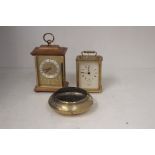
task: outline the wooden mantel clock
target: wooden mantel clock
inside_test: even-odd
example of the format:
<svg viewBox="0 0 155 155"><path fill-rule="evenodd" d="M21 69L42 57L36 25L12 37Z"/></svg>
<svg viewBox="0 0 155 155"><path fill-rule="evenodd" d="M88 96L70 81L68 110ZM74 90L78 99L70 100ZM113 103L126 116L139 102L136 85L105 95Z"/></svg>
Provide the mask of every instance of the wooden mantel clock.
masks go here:
<svg viewBox="0 0 155 155"><path fill-rule="evenodd" d="M40 47L36 47L31 53L34 57L35 55L36 74L36 83L37 83L34 90L37 92L51 92L55 91L60 88L65 87L68 85L68 82L66 82L65 65L65 54L67 50L67 48L65 47L61 47L58 45L51 45L51 44L54 40L54 35L51 33L47 33L43 35L43 38L46 43L47 41L47 45L41 45ZM46 39L49 38L51 35L52 39Z"/></svg>

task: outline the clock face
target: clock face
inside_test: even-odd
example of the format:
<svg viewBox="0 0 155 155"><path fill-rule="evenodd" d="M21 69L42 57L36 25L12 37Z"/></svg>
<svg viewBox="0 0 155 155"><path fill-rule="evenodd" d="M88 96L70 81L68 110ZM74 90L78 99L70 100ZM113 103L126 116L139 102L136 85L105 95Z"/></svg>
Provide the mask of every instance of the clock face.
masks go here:
<svg viewBox="0 0 155 155"><path fill-rule="evenodd" d="M58 87L62 87L63 75L64 75L63 71L64 73L64 57L62 56L39 56L36 58L37 74L37 81L39 86L46 87L53 87L51 88Z"/></svg>
<svg viewBox="0 0 155 155"><path fill-rule="evenodd" d="M99 87L99 65L98 63L94 61L95 62L91 61L93 62L89 61L91 62L83 62L85 61L79 63L79 87L89 89L98 89Z"/></svg>
<svg viewBox="0 0 155 155"><path fill-rule="evenodd" d="M43 76L46 78L51 78L49 79L55 78L59 75L60 71L60 67L56 60L53 60L48 58L48 59L43 60L40 65L39 68L40 72L42 75Z"/></svg>

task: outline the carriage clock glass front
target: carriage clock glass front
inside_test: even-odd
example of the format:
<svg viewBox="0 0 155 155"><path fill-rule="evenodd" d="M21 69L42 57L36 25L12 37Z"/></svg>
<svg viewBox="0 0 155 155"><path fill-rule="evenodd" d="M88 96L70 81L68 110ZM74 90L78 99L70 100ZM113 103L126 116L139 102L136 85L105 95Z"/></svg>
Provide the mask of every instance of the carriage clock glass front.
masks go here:
<svg viewBox="0 0 155 155"><path fill-rule="evenodd" d="M97 52L93 51L84 51L80 53L82 54L78 56L77 56L76 60L76 64L77 82L77 87L83 88L89 92L102 92L102 60L103 60L102 56L97 55Z"/></svg>
<svg viewBox="0 0 155 155"><path fill-rule="evenodd" d="M54 35L51 33L47 33L43 35L43 39L46 43L47 41L47 45L41 45L40 47L36 47L31 53L34 57L35 55L36 74L36 79L37 83L34 90L37 92L51 92L55 91L60 88L64 87L68 85L68 82L66 82L65 67L65 56L67 49L66 47L61 47L58 45L54 45L50 44L54 41Z"/></svg>

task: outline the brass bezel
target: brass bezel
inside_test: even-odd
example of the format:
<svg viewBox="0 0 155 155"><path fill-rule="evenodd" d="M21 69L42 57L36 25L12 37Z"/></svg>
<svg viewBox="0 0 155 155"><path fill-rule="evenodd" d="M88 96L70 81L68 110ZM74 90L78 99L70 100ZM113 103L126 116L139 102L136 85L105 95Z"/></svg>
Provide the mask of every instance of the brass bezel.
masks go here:
<svg viewBox="0 0 155 155"><path fill-rule="evenodd" d="M94 61L98 63L99 67L99 74L98 83L98 87L97 89L93 88L92 89L84 88L82 88L88 91L88 92L95 93L99 93L103 91L102 86L102 60L103 60L102 56L96 55L79 55L78 57L77 55L76 62L76 77L77 87L79 87L79 65L80 63L85 61L94 62Z"/></svg>

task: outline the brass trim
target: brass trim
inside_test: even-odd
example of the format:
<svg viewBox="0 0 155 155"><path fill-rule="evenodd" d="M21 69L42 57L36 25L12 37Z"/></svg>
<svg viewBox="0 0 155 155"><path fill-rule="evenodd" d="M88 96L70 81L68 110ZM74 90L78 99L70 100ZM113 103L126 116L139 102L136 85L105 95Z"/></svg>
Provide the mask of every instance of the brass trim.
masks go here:
<svg viewBox="0 0 155 155"><path fill-rule="evenodd" d="M36 85L34 89L35 92L54 92L61 88L63 87L57 86L57 87L43 86ZM70 82L66 81L65 80L63 88L64 87L68 87L69 83Z"/></svg>

